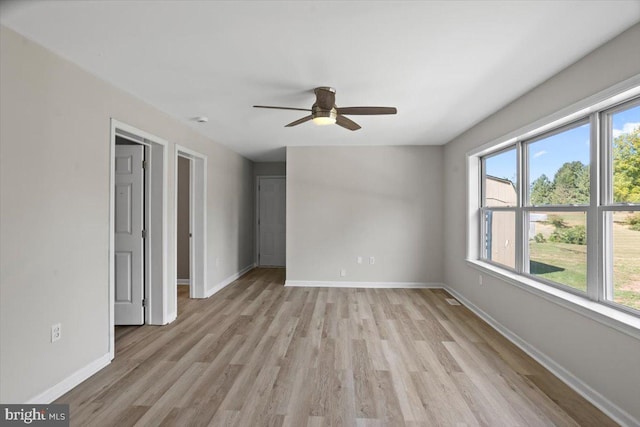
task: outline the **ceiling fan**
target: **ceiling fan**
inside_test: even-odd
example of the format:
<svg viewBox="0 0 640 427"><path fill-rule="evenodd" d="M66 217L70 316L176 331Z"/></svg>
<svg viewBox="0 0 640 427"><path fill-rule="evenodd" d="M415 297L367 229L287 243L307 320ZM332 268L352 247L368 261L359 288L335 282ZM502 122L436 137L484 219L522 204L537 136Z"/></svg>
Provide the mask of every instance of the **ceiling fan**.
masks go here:
<svg viewBox="0 0 640 427"><path fill-rule="evenodd" d="M313 90L316 96L316 100L311 109L285 107L254 105L255 108L264 108L303 111L311 112L311 114L288 124L284 127L292 127L301 124L310 120L319 125L336 124L352 131L358 130L362 127L344 115L379 115L396 114L398 110L394 107L373 107L369 106L361 107L337 107L335 104L335 89L330 87L318 87Z"/></svg>

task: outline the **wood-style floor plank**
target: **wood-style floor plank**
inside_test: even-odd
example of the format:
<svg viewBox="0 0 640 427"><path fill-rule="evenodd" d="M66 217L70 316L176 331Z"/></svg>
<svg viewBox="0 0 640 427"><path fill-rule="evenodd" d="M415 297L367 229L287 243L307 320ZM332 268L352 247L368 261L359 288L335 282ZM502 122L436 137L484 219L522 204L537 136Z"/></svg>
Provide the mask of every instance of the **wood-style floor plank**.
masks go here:
<svg viewBox="0 0 640 427"><path fill-rule="evenodd" d="M463 306L449 305L446 300L453 297L443 290L386 289L284 288L284 269L255 269L207 300L188 299L188 286L179 286L178 319L168 326L117 327L115 357L110 365L56 401L70 404L72 426L361 426L615 426L616 424Z"/></svg>

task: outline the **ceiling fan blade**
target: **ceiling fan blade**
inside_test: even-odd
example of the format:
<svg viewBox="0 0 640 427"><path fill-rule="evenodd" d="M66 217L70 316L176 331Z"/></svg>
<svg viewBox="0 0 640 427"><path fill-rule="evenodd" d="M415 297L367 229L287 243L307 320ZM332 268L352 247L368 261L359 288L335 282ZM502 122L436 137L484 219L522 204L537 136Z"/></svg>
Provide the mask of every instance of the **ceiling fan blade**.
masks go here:
<svg viewBox="0 0 640 427"><path fill-rule="evenodd" d="M284 126L287 127L292 127L298 125L307 121L311 120L314 117L311 115L309 115L290 123Z"/></svg>
<svg viewBox="0 0 640 427"><path fill-rule="evenodd" d="M342 107L337 109L337 113L345 115L377 115L396 114L398 110L394 107Z"/></svg>
<svg viewBox="0 0 640 427"><path fill-rule="evenodd" d="M278 109L285 110L307 111L310 112L313 110L309 109L299 108L287 107L267 106L257 105L252 106L255 108Z"/></svg>
<svg viewBox="0 0 640 427"><path fill-rule="evenodd" d="M353 131L357 130L361 128L361 126L356 123L348 118L340 115L337 115L336 120L336 124L345 128Z"/></svg>

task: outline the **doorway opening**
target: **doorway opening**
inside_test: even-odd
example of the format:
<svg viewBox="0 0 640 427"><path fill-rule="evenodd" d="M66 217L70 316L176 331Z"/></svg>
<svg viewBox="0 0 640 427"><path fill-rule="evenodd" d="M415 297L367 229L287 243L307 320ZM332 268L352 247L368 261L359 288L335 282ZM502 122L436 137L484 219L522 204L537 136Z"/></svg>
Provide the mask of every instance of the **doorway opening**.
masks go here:
<svg viewBox="0 0 640 427"><path fill-rule="evenodd" d="M207 298L207 245L206 196L207 188L206 183L207 157L195 151L176 144L175 163L175 184L176 192L175 196L176 264L176 274L175 283L179 285L189 285L189 298ZM186 292L176 287L176 302L178 299L178 291Z"/></svg>
<svg viewBox="0 0 640 427"><path fill-rule="evenodd" d="M263 267L285 267L286 263L286 176L258 176L257 181L256 220L256 251L257 265Z"/></svg>
<svg viewBox="0 0 640 427"><path fill-rule="evenodd" d="M178 292L178 312L181 310L180 303L181 296L186 295L190 297L192 293L190 285L191 270L190 257L191 259L190 241L192 237L191 229L190 210L190 196L191 179L190 175L191 163L190 159L182 156L178 156L176 173L177 177L176 193L177 191L176 214L176 269Z"/></svg>
<svg viewBox="0 0 640 427"><path fill-rule="evenodd" d="M168 314L167 249L167 158L166 141L133 127L112 119L111 124L109 181L110 189L109 223L109 352L112 360L115 354L115 324L166 324L175 319Z"/></svg>

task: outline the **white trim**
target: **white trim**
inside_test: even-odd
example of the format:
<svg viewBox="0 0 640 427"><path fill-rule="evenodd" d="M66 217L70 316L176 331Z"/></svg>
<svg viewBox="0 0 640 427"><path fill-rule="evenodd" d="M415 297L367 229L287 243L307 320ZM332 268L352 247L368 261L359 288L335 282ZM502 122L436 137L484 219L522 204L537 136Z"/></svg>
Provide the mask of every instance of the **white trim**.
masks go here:
<svg viewBox="0 0 640 427"><path fill-rule="evenodd" d="M115 262L114 257L115 240L113 232L115 225L115 203L114 192L115 182L114 167L116 136L119 135L150 147L152 152L148 161L151 166L151 175L160 171L161 193L161 223L158 227L148 223L149 228L158 228L158 232L150 233L150 239L155 241L150 243L152 250L156 252L161 259L161 266L147 266L151 272L159 270L158 277L151 281L153 285L145 284L145 298L148 302L145 312L145 324L166 324L168 317L167 301L168 291L168 188L168 142L163 139L117 120L111 117L110 122L110 153L109 172L109 242L108 255L109 271L108 275L109 309L109 338L108 345L110 358L113 359L115 355L114 305L115 291L115 286L113 274ZM161 305L156 302L155 293L159 296Z"/></svg>
<svg viewBox="0 0 640 427"><path fill-rule="evenodd" d="M170 313L167 318L166 321L165 325L171 323L177 319L177 311L173 311L175 312Z"/></svg>
<svg viewBox="0 0 640 427"><path fill-rule="evenodd" d="M551 302L584 316L632 337L640 340L640 318L628 313L564 290L537 281L478 260L466 260L468 265L483 272Z"/></svg>
<svg viewBox="0 0 640 427"><path fill-rule="evenodd" d="M342 282L320 281L286 281L284 286L315 287L357 287L380 288L443 288L474 313L498 332L547 369L567 385L615 421L624 426L640 425L639 421L560 365L489 315L466 298L456 290L441 283L411 282ZM40 394L28 400L27 404L49 404L72 389L111 363L112 357L107 353L69 376ZM211 290L209 296L225 287L255 267L254 263L224 280ZM169 323L177 318L174 311L167 317Z"/></svg>
<svg viewBox="0 0 640 427"><path fill-rule="evenodd" d="M640 94L640 74L631 78L510 133L466 152L466 251L468 264L527 291L640 340L640 318L632 313L632 309L621 306L615 309L613 303L602 298L603 288L607 283L604 276L607 270L603 268L605 236L603 232L602 212L609 209L614 210L623 207L605 204L600 198L603 187L596 184L608 176L602 168L601 148L605 146L600 139L602 121L595 118L597 114L607 113L613 108ZM515 209L518 234L516 239L518 254L515 272L497 267L482 259L481 241L484 234L480 213L482 209L480 189L483 181L479 173L480 161L483 156L512 145L522 154L524 144L547 135L551 132L560 132L580 122L591 123L590 163L592 192L589 205L579 206L526 206L523 199ZM586 212L588 241L596 242L596 246L589 244L587 250L587 294L588 298L563 290L560 285L545 284L542 278L532 279L527 277L526 258L522 251L527 249L524 237L523 214L538 210L561 211L579 210ZM528 177L525 159L520 155L518 165L518 180L521 190L526 190L529 185L522 186L524 178ZM519 197L526 197L526 191L519 191Z"/></svg>
<svg viewBox="0 0 640 427"><path fill-rule="evenodd" d="M579 394L615 421L623 426L636 426L640 425L640 421L612 402L560 365L547 355L540 351L478 307L454 289L448 286L444 288L469 309L498 332L543 366L568 386Z"/></svg>
<svg viewBox="0 0 640 427"><path fill-rule="evenodd" d="M174 166L174 224L175 248L175 263L176 283L180 283L177 277L177 260L178 194L178 158L182 157L190 160L190 183L189 187L190 197L190 232L192 236L190 240L190 286L190 298L206 298L207 272L207 178L208 156L178 144L175 144ZM175 289L177 305L177 286Z"/></svg>
<svg viewBox="0 0 640 427"><path fill-rule="evenodd" d="M207 159L207 156L199 152L179 144L175 144L176 152L179 151L183 157L192 158L199 158L203 160Z"/></svg>
<svg viewBox="0 0 640 427"><path fill-rule="evenodd" d="M285 287L320 287L343 288L368 288L391 289L399 288L404 289L437 289L446 287L443 283L435 282L381 282L329 281L311 281L285 280Z"/></svg>
<svg viewBox="0 0 640 427"><path fill-rule="evenodd" d="M254 264L259 267L259 246L260 242L259 235L260 231L259 226L259 215L260 211L259 209L260 187L260 176L256 176L255 183L254 194L255 192L254 205L254 228L255 232L254 239Z"/></svg>
<svg viewBox="0 0 640 427"><path fill-rule="evenodd" d="M108 171L109 179L109 186L108 190L109 198L108 257L108 350L111 361L115 356L115 279L114 275L115 265L115 236L114 232L115 228L115 176L114 172L115 166L115 154L116 122L112 118L110 122L109 163L109 167Z"/></svg>
<svg viewBox="0 0 640 427"><path fill-rule="evenodd" d="M25 403L29 404L49 404L75 387L111 363L112 358L109 352L107 353L80 369L70 375L61 381L41 393L30 399Z"/></svg>
<svg viewBox="0 0 640 427"><path fill-rule="evenodd" d="M191 282L190 279L176 279L177 285L190 285Z"/></svg>
<svg viewBox="0 0 640 427"><path fill-rule="evenodd" d="M213 288L206 290L205 299L210 297L224 288L236 280L256 267L256 263L252 263L242 269L238 272L224 279L213 287Z"/></svg>

